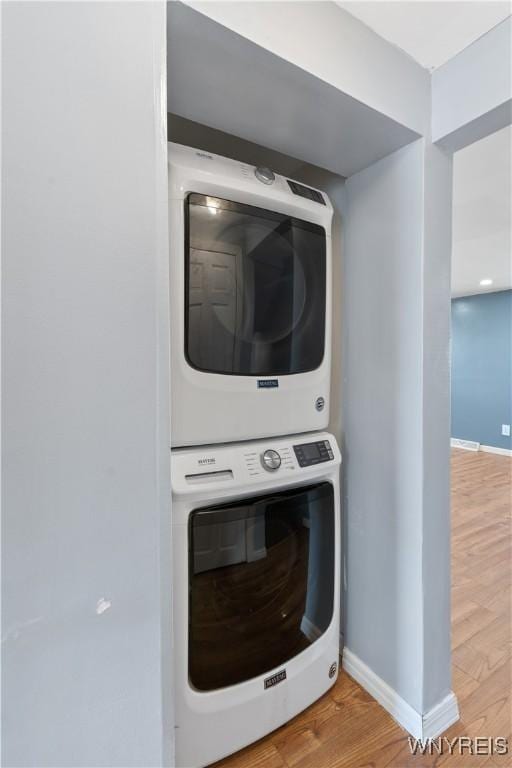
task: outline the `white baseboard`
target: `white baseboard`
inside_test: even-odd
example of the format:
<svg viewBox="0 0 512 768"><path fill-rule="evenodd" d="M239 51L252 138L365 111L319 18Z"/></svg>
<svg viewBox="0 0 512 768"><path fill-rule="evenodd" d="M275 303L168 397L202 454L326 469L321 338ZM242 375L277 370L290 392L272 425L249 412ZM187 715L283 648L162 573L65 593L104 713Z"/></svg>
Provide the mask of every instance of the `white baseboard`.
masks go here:
<svg viewBox="0 0 512 768"><path fill-rule="evenodd" d="M498 447L484 445L480 445L480 451L487 452L502 455L508 456L512 456L512 450Z"/></svg>
<svg viewBox="0 0 512 768"><path fill-rule="evenodd" d="M423 716L423 731L422 740L433 739L445 732L449 727L459 720L459 712L457 698L452 690L449 694Z"/></svg>
<svg viewBox="0 0 512 768"><path fill-rule="evenodd" d="M453 691L428 712L424 715L420 714L383 680L377 675L348 648L344 648L343 652L342 665L346 672L358 682L403 728L415 738L423 740L434 738L438 736L459 719L459 714L457 700Z"/></svg>
<svg viewBox="0 0 512 768"><path fill-rule="evenodd" d="M472 451L479 451L493 453L501 455L512 456L512 449L508 449L492 446L484 445L474 441L465 440L457 438L451 438L450 443L451 447Z"/></svg>
<svg viewBox="0 0 512 768"><path fill-rule="evenodd" d="M452 448L458 448L466 450L474 451L478 451L480 447L480 443L473 441L456 438L451 438L450 444Z"/></svg>
<svg viewBox="0 0 512 768"><path fill-rule="evenodd" d="M358 682L372 697L376 699L403 728L416 738L422 738L422 716L393 689L377 675L349 649L345 648L343 652L342 665L346 672Z"/></svg>

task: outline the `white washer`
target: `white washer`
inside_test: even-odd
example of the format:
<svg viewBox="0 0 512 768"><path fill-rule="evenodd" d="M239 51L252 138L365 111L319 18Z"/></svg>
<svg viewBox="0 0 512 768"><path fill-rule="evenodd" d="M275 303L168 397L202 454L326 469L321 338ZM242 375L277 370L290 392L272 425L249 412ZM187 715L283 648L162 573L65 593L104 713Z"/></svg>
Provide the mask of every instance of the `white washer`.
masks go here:
<svg viewBox="0 0 512 768"><path fill-rule="evenodd" d="M173 600L176 767L200 768L238 750L287 722L326 692L337 679L339 650L340 530L339 474L341 457L334 437L326 433L171 451L173 503Z"/></svg>
<svg viewBox="0 0 512 768"><path fill-rule="evenodd" d="M169 144L170 285L171 296L172 446L221 443L326 429L329 417L331 346L331 235L332 207L325 193L260 168L175 144Z"/></svg>

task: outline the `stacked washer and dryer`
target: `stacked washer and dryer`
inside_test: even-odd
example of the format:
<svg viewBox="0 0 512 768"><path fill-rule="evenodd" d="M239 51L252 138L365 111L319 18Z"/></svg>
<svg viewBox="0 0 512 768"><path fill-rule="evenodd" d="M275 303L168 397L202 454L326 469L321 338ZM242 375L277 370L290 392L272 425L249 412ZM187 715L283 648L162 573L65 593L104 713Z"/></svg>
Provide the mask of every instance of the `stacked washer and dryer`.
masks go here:
<svg viewBox="0 0 512 768"><path fill-rule="evenodd" d="M331 230L332 208L326 194L271 172L177 144L169 144L170 264L171 293L171 461L173 533L173 607L176 765L180 768L197 768L211 763L264 736L302 711L334 684L338 671L339 637L340 535L339 467L342 460L334 437L325 432L329 416L331 325Z"/></svg>

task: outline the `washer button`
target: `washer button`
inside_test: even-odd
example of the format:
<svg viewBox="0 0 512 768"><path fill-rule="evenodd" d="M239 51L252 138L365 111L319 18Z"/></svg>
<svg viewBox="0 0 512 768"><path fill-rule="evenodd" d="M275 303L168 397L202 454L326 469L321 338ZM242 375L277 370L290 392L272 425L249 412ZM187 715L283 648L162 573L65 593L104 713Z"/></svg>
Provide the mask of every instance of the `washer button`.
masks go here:
<svg viewBox="0 0 512 768"><path fill-rule="evenodd" d="M268 471L274 471L278 469L281 465L281 458L278 452L271 449L267 449L262 455L261 459L263 467Z"/></svg>
<svg viewBox="0 0 512 768"><path fill-rule="evenodd" d="M266 167L257 167L254 172L257 179L261 182L267 185L273 184L275 180L275 175L272 170Z"/></svg>

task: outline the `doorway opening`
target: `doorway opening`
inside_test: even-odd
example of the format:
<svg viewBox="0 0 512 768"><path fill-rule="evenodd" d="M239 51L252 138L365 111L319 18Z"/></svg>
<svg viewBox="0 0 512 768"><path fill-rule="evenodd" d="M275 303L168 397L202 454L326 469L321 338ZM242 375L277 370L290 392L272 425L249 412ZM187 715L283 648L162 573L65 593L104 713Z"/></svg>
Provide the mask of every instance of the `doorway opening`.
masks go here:
<svg viewBox="0 0 512 768"><path fill-rule="evenodd" d="M452 687L458 698L461 717L456 733L472 737L484 734L490 738L510 737L511 635L510 617L512 570L511 563L511 505L512 449L510 426L512 418L511 343L512 311L511 227L511 184L510 177L512 129L507 127L461 150L454 155L452 290L451 314L452 332L451 378L452 384L451 462L452 610Z"/></svg>

